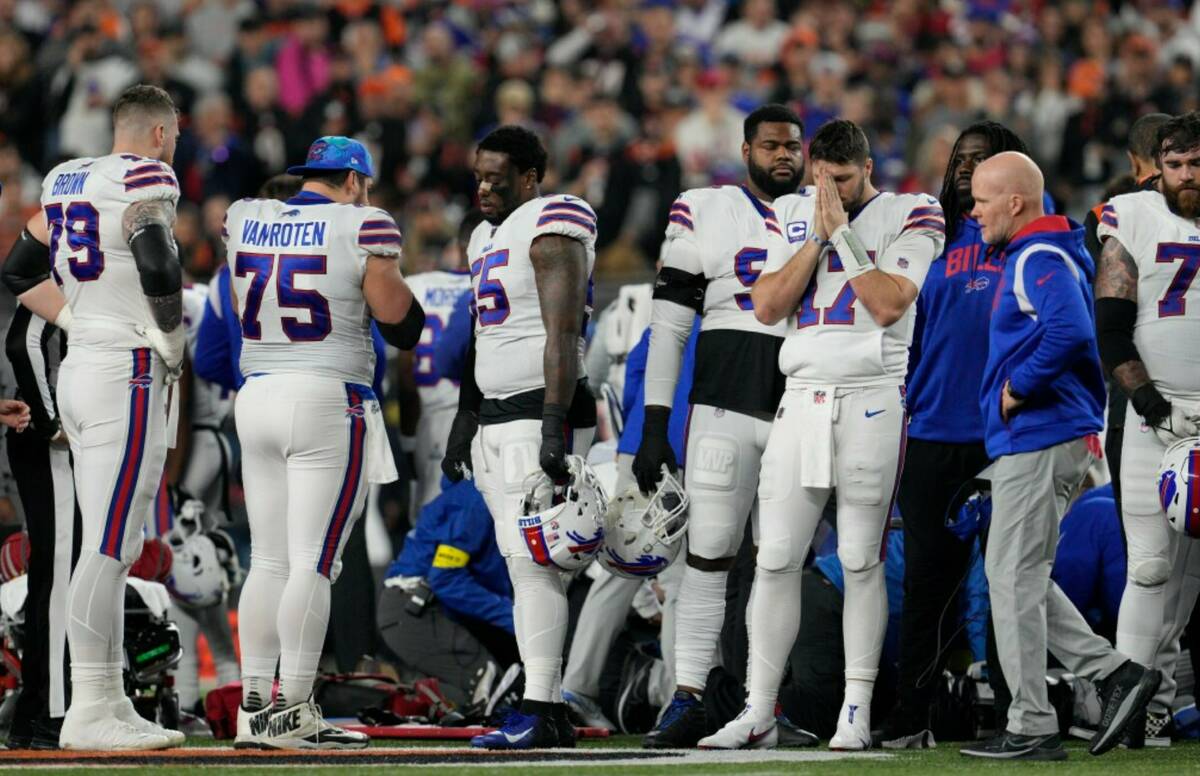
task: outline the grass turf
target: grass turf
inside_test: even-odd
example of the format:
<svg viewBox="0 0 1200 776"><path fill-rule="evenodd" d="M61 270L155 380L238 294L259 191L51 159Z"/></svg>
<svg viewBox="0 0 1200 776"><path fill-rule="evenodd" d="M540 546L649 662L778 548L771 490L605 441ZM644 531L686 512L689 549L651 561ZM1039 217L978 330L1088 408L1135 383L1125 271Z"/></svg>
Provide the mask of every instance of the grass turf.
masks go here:
<svg viewBox="0 0 1200 776"><path fill-rule="evenodd" d="M1055 776L1073 774L1125 776L1158 776L1169 773L1200 773L1200 743L1178 743L1169 749L1148 749L1136 752L1117 749L1098 759L1087 754L1084 743L1068 742L1069 760L1057 763L1011 763L983 761L961 757L955 744L943 743L935 750L899 752L882 759L848 759L825 762L710 762L668 763L660 760L641 763L548 765L525 763L518 767L487 764L453 764L432 768L426 763L402 766L392 763L381 765L224 766L186 766L178 763L125 767L113 772L159 776L198 776L202 774L272 775L290 773L318 776L353 776L379 773L381 768L400 769L416 773L418 769L439 774L494 774L516 776L530 770L529 776L607 776L619 774L685 774L689 776L709 774L879 774L886 776L968 773L1053 772ZM640 743L637 737L619 736L582 744L585 749L634 748ZM52 768L56 774L96 774L98 767L72 767L65 762ZM429 749L461 747L463 743L405 742L406 747ZM212 747L212 740L192 739L189 746ZM19 765L20 772L41 771L45 769ZM382 742L378 746L394 746L396 742ZM0 768L8 765L0 753Z"/></svg>

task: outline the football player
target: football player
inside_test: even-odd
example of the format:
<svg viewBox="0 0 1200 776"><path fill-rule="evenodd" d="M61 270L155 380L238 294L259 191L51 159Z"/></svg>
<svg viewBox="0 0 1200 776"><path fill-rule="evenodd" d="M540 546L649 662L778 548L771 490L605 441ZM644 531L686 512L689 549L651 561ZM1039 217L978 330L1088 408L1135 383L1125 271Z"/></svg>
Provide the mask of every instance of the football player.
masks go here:
<svg viewBox="0 0 1200 776"><path fill-rule="evenodd" d="M247 198L231 204L227 214L227 251L232 267L232 291L242 330L241 372L246 379L236 398L235 416L243 453L243 477L251 534L251 565L238 606L243 688L235 748L334 749L366 747L366 736L337 728L323 720L311 696L330 614L330 587L341 571L341 553L366 496L364 482L385 483L397 477L377 398L371 387L376 360L370 327L373 318L386 340L402 350L414 347L424 326L423 312L400 274L401 234L388 212L368 206L368 188L376 170L361 142L330 135L313 142L305 164L288 170L305 178L301 191L286 201ZM270 697L278 660L280 684L272 706Z"/></svg>
<svg viewBox="0 0 1200 776"><path fill-rule="evenodd" d="M1192 112L1161 124L1157 137L1157 163L1162 175L1158 189L1116 196L1100 209L1098 233L1103 242L1096 283L1096 314L1100 354L1105 368L1130 400L1121 452L1121 505L1128 548L1128 574L1118 620L1117 648L1136 662L1161 669L1165 680L1149 708L1144 729L1147 736L1156 737L1170 719L1179 636L1186 626L1198 593L1195 578L1200 575L1200 548L1169 528L1157 491L1157 475L1164 451L1172 442L1200 434L1200 226L1200 113ZM1134 730L1131 736L1138 745L1141 731Z"/></svg>
<svg viewBox="0 0 1200 776"><path fill-rule="evenodd" d="M800 625L801 570L832 489L837 488L838 556L845 572L844 637L846 690L831 749L866 749L871 746L870 707L887 618L883 557L884 538L903 462L907 421L903 389L914 322L914 304L932 260L941 252L945 231L942 208L932 196L878 192L871 183L872 162L865 133L851 121L837 120L825 124L813 138L809 149L817 189L812 241L788 261L769 261L752 292L756 317L765 324L786 323L788 333L778 363L789 379L763 455L760 485L760 542L750 622L750 688L747 708L721 731L699 742L702 748L772 747L778 736L774 714L779 684Z"/></svg>
<svg viewBox="0 0 1200 776"><path fill-rule="evenodd" d="M464 370L458 408L446 445L445 474L455 482L471 471L496 523L497 542L505 557L514 590L514 624L526 678L522 707L499 731L472 739L472 746L502 749L575 746L574 729L567 720L561 685L562 654L568 618L565 588L558 569L535 561L519 530L526 478L540 469L560 486L570 481L567 453L587 453L596 424L595 403L587 389L583 358L583 331L591 311L591 277L595 259L596 214L579 198L563 195L541 196L540 187L548 157L538 137L527 129L508 125L497 128L480 142L474 162L480 208L486 221L475 229L468 246L476 312L474 331Z"/></svg>
<svg viewBox="0 0 1200 776"><path fill-rule="evenodd" d="M68 749L135 750L163 748L180 744L184 736L143 719L126 696L122 677L125 579L141 550L144 521L151 513L173 429L169 428L170 383L179 375L186 343L181 301L182 273L171 231L180 190L171 167L178 133L176 110L168 94L155 86L137 85L124 91L113 106L114 143L109 156L68 160L51 170L42 185L42 211L33 217L4 267L6 284L31 311L70 334L70 350L60 369L57 395L64 433L70 441L82 526L80 556L71 581L68 628L72 672L72 699L61 728L60 745Z"/></svg>
<svg viewBox="0 0 1200 776"><path fill-rule="evenodd" d="M703 317L697 345L686 447L685 488L691 500L687 553L676 611L675 670L677 688L673 700L643 744L651 748L692 747L707 732L702 697L724 619L727 578L754 506L760 460L784 384L777 362L785 328L781 320L764 325L757 317L751 289L768 261L782 263L811 237L813 196L794 196L803 176L803 122L782 105L764 105L745 118L742 154L748 173L743 184L688 190L672 204L660 271L655 286L645 380L644 432L633 466L640 490L654 494L665 467L674 474L679 467L669 443L668 426L683 351L698 313Z"/></svg>

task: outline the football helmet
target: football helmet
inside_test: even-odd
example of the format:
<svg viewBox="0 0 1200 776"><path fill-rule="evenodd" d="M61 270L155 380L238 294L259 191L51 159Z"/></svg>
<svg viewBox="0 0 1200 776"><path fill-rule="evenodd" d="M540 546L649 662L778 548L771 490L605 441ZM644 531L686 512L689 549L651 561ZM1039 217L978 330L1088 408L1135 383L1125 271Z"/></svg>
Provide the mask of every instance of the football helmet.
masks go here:
<svg viewBox="0 0 1200 776"><path fill-rule="evenodd" d="M565 571L574 571L587 565L598 553L604 540L603 517L607 508L607 497L595 473L581 456L571 455L565 458L571 475L566 486L556 486L542 470L531 473L524 482L523 516L518 521L519 529L532 558L538 565L555 567Z"/></svg>
<svg viewBox="0 0 1200 776"><path fill-rule="evenodd" d="M687 493L664 465L663 475L655 492L647 499L635 484L611 504L606 514L605 543L600 563L614 575L631 578L643 578L656 576L667 568L677 556L682 546L681 540L687 529L689 501Z"/></svg>
<svg viewBox="0 0 1200 776"><path fill-rule="evenodd" d="M1174 530L1193 538L1200 538L1200 437L1191 437L1176 442L1167 449L1163 457L1158 482L1159 499L1170 525Z"/></svg>
<svg viewBox="0 0 1200 776"><path fill-rule="evenodd" d="M175 526L164 536L174 556L171 571L165 582L167 588L175 600L183 605L198 608L216 605L224 601L230 586L229 576L219 556L217 547L212 538L200 530L198 520L178 520Z"/></svg>

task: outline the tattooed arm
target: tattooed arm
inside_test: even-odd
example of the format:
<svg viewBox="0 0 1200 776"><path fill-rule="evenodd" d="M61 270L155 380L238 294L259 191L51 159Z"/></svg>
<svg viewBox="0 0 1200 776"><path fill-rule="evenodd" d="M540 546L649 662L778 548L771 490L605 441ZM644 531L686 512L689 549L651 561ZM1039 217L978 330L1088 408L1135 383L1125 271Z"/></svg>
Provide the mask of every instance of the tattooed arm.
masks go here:
<svg viewBox="0 0 1200 776"><path fill-rule="evenodd" d="M1130 396L1142 386L1150 383L1150 378L1133 341L1133 328L1136 321L1138 270L1135 260L1116 237L1110 237L1105 241L1101 250L1095 286L1097 327L1100 353L1104 366L1124 392Z"/></svg>
<svg viewBox="0 0 1200 776"><path fill-rule="evenodd" d="M175 219L174 205L164 200L147 200L131 203L124 212L122 221L123 233L133 254L140 277L142 288L157 326L164 333L171 332L182 323L182 272L171 230Z"/></svg>
<svg viewBox="0 0 1200 776"><path fill-rule="evenodd" d="M587 255L585 245L574 238L553 234L544 234L533 241L530 252L546 335L543 364L546 387L543 411L543 439L541 459L542 468L558 482L566 480L564 428L578 378L579 339L586 300L587 278Z"/></svg>

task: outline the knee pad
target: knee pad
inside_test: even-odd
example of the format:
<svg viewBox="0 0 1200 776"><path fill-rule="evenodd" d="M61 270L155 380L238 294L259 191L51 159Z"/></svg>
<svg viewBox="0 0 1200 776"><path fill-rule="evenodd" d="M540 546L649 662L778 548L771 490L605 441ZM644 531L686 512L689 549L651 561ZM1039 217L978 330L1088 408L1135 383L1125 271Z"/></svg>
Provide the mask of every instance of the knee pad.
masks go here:
<svg viewBox="0 0 1200 776"><path fill-rule="evenodd" d="M286 579L289 575L290 567L286 558L277 558L256 554L252 550L249 573L257 572L268 576Z"/></svg>
<svg viewBox="0 0 1200 776"><path fill-rule="evenodd" d="M756 557L756 568L764 572L771 573L784 573L801 571L808 551L808 544L794 550L789 541L781 539L765 542L759 545Z"/></svg>
<svg viewBox="0 0 1200 776"><path fill-rule="evenodd" d="M881 563L879 544L866 545L852 544L841 544L837 551L838 557L846 573L863 572L870 570Z"/></svg>
<svg viewBox="0 0 1200 776"><path fill-rule="evenodd" d="M1164 585L1169 579L1171 568L1170 562L1163 558L1152 558L1130 562L1128 578L1131 583L1140 587L1155 587Z"/></svg>

